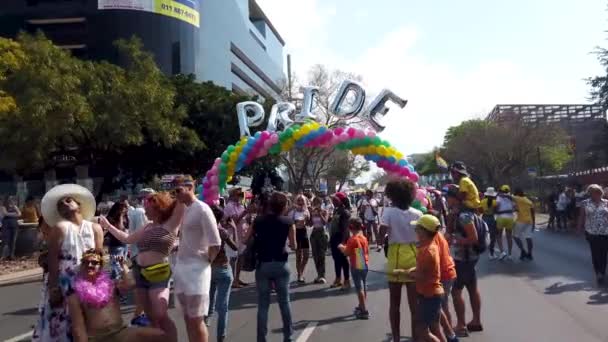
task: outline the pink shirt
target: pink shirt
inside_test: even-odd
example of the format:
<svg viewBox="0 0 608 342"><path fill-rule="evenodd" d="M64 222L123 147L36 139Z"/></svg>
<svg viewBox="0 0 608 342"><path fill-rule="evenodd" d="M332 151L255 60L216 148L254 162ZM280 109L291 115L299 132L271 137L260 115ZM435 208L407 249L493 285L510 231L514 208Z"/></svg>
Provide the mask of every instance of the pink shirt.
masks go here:
<svg viewBox="0 0 608 342"><path fill-rule="evenodd" d="M238 241L234 241L239 245L244 245L244 239L246 235L247 231L247 224L244 218L239 221L236 220L242 215L246 208L242 204L232 201L228 201L224 209L224 215L228 218L233 218L234 221L237 228L237 232L236 236Z"/></svg>
<svg viewBox="0 0 608 342"><path fill-rule="evenodd" d="M208 205L196 199L191 205L186 207L180 232L180 242L177 254L178 259L199 259L204 256L207 257L209 247L221 245L221 240L215 218L211 209Z"/></svg>

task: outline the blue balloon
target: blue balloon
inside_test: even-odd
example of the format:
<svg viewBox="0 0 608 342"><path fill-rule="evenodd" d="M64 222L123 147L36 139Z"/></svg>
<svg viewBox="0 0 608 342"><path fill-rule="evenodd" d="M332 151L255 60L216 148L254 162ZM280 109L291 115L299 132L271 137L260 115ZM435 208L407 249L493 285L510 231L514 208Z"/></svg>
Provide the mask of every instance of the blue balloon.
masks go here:
<svg viewBox="0 0 608 342"><path fill-rule="evenodd" d="M395 157L392 156L388 158L389 162L393 164L395 164L397 161Z"/></svg>
<svg viewBox="0 0 608 342"><path fill-rule="evenodd" d="M400 160L399 161L399 165L402 167L406 167L408 164L406 160L402 159Z"/></svg>
<svg viewBox="0 0 608 342"><path fill-rule="evenodd" d="M407 165L408 169L412 172L415 172L415 170L413 166L411 165Z"/></svg>
<svg viewBox="0 0 608 342"><path fill-rule="evenodd" d="M254 136L256 137L254 138L259 138L261 136L261 132L259 131L257 132L256 132Z"/></svg>

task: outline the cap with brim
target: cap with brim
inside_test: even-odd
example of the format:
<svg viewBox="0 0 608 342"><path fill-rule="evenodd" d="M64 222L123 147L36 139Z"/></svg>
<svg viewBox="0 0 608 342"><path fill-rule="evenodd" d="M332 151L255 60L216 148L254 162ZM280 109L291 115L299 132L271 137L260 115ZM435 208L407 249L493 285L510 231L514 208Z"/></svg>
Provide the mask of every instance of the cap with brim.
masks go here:
<svg viewBox="0 0 608 342"><path fill-rule="evenodd" d="M441 226L441 224L438 218L432 215L427 214L423 215L416 221L411 221L410 224L413 225L421 227L430 232L434 233L438 231Z"/></svg>
<svg viewBox="0 0 608 342"><path fill-rule="evenodd" d="M454 162L450 167L450 171L453 171L459 173L463 175L468 176L469 174L464 163L460 162Z"/></svg>
<svg viewBox="0 0 608 342"><path fill-rule="evenodd" d="M501 193L502 192L509 193L510 191L510 186L506 185L502 185L500 188Z"/></svg>
<svg viewBox="0 0 608 342"><path fill-rule="evenodd" d="M80 205L80 212L84 219L90 220L95 216L96 203L93 194L85 187L75 184L65 184L56 186L47 192L43 197L41 201L41 209L42 215L46 223L50 226L55 226L59 221L66 220L59 213L57 209L57 205L60 200L66 197L73 197Z"/></svg>
<svg viewBox="0 0 608 342"><path fill-rule="evenodd" d="M154 189L150 188L144 188L139 191L139 196L143 197L146 196L155 194L157 192Z"/></svg>

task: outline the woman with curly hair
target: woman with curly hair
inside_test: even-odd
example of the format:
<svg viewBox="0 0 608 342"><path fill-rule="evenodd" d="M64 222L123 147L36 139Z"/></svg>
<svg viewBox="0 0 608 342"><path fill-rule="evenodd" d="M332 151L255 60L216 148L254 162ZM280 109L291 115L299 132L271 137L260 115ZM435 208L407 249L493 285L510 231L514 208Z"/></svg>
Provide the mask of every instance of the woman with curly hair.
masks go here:
<svg viewBox="0 0 608 342"><path fill-rule="evenodd" d="M139 251L135 263L132 268L136 283L135 294L139 302L144 303L144 310L150 317L153 326L162 329L168 337L168 341L177 341L177 332L175 324L168 314L169 294L168 286L171 273L168 258L177 240L177 234L186 207L179 203L166 192L160 192L145 198L144 205L146 215L152 222L143 228L131 234L114 226L104 217L99 218L101 225L120 241L129 244L136 244Z"/></svg>
<svg viewBox="0 0 608 342"><path fill-rule="evenodd" d="M415 321L414 322L417 301L415 282L408 274L408 270L416 266L416 243L417 239L415 227L412 223L422 216L422 212L411 207L414 200L416 187L413 183L405 180L397 180L387 183L385 193L394 206L384 209L381 220L381 237L388 231L388 255L387 268L390 298L389 313L393 341L400 341L400 307L403 284L406 288L411 317L412 335L415 341L414 331Z"/></svg>

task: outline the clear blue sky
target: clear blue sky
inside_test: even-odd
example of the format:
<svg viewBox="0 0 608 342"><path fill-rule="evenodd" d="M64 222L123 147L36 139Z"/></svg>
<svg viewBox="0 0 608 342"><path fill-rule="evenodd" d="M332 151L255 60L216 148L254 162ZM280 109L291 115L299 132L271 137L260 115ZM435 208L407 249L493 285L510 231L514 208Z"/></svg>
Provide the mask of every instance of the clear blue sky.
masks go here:
<svg viewBox="0 0 608 342"><path fill-rule="evenodd" d="M410 101L404 110L393 109L385 119L390 127L382 134L406 154L427 151L441 144L446 129L465 119L484 116L496 103L587 103L588 88L583 79L603 72L590 52L598 45L608 46L604 30L608 29L607 0L552 0L473 1L375 0L258 0L287 42L286 51L292 54L296 69L302 76L310 65L318 63L362 74L370 94L387 87Z"/></svg>

